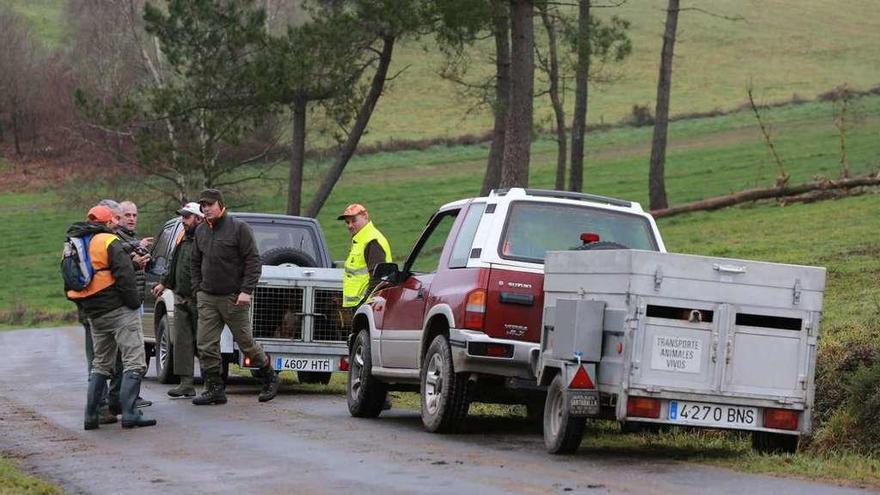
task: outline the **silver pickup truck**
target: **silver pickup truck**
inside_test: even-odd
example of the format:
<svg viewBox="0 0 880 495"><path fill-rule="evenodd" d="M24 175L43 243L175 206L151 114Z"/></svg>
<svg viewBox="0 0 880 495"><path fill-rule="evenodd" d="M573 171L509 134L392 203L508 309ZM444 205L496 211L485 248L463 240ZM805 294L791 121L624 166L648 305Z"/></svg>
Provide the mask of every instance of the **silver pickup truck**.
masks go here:
<svg viewBox="0 0 880 495"><path fill-rule="evenodd" d="M255 213L231 213L252 227L263 264L262 274L252 298L251 313L254 336L270 356L277 371L296 371L300 382L328 383L333 371L347 370L347 354L346 335L339 314L342 286L342 270L334 267L321 227L315 219L282 215ZM157 300L150 293L167 269L173 249L182 230L180 218L173 218L165 223L157 236L151 253L152 261L148 270L143 319L147 359L154 358L155 371L160 382L171 383L174 379L170 332L174 316L174 294L168 289ZM229 329L225 328L221 337L221 349L224 359L223 373L225 378L231 362L245 368L253 368L234 343Z"/></svg>

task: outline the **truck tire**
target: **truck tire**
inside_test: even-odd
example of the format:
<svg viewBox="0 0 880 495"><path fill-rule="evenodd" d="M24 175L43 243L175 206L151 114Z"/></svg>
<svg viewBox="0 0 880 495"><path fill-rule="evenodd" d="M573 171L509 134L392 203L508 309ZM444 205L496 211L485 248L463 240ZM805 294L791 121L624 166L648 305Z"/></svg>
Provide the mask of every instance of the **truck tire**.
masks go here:
<svg viewBox="0 0 880 495"><path fill-rule="evenodd" d="M277 266L279 265L290 264L301 267L318 267L317 262L309 255L301 250L285 247L281 247L268 250L261 255L261 261L263 265Z"/></svg>
<svg viewBox="0 0 880 495"><path fill-rule="evenodd" d="M163 314L158 323L156 329L155 360L155 368L158 382L164 384L171 384L176 377L173 372L173 350L167 314Z"/></svg>
<svg viewBox="0 0 880 495"><path fill-rule="evenodd" d="M330 381L332 376L332 372L309 372L297 371L298 382L305 384L320 384L327 385Z"/></svg>
<svg viewBox="0 0 880 495"><path fill-rule="evenodd" d="M447 339L444 335L437 335L429 346L422 364L420 384L421 400L421 414L423 425L431 433L444 433L458 431L467 415L469 406L467 390L468 383L465 375L455 373L453 365L451 349Z"/></svg>
<svg viewBox="0 0 880 495"><path fill-rule="evenodd" d="M795 453L797 449L799 439L799 435L792 435L768 432L756 431L752 433L752 449L760 453Z"/></svg>
<svg viewBox="0 0 880 495"><path fill-rule="evenodd" d="M349 411L353 417L370 418L378 417L383 408L387 394L387 387L371 375L372 368L369 331L363 328L357 335L351 347L349 360L350 364L347 386L347 399Z"/></svg>
<svg viewBox="0 0 880 495"><path fill-rule="evenodd" d="M552 381L548 389L543 422L543 432L545 447L550 454L570 454L576 452L582 440L586 422L586 418L570 417L568 409L565 407L564 392L566 386L561 374L557 374Z"/></svg>

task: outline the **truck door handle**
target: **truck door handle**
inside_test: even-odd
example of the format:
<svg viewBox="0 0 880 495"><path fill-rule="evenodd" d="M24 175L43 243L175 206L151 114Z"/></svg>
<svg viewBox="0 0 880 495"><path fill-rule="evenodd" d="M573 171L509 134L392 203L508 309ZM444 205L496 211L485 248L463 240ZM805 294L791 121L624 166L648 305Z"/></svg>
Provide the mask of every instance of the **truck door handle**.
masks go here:
<svg viewBox="0 0 880 495"><path fill-rule="evenodd" d="M419 287L417 291L416 298L417 299L424 299L424 289L421 287Z"/></svg>

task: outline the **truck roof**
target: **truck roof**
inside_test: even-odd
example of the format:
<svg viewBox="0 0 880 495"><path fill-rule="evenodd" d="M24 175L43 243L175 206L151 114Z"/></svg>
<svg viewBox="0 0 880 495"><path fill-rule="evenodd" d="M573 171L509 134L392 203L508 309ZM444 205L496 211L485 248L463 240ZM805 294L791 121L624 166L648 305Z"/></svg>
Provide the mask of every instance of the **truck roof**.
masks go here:
<svg viewBox="0 0 880 495"><path fill-rule="evenodd" d="M621 199L588 193L526 188L504 188L490 191L489 196L469 198L448 203L442 206L440 210L461 206L466 203L477 200L504 200L509 201L528 198L533 199L545 198L568 201L588 203L595 206L604 207L609 206L637 213L644 213L640 203Z"/></svg>

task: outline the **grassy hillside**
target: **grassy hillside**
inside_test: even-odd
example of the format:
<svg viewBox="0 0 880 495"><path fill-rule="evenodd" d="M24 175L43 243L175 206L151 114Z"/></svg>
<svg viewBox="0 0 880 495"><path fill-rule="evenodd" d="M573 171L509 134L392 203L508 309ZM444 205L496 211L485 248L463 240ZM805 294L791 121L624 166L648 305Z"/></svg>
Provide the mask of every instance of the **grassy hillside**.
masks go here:
<svg viewBox="0 0 880 495"><path fill-rule="evenodd" d="M880 219L870 206L877 196L865 196L833 202L780 208L772 204L751 205L722 212L686 215L659 222L670 250L675 251L829 266L831 275L827 323L834 325L840 319L855 318L867 323L872 313L865 313L880 292L870 281L872 233L880 228ZM403 259L430 214L442 203L478 193L488 149L479 145L435 148L355 157L319 217L336 260L344 257L349 242L347 232L334 218L349 202L358 201L368 206L376 222L389 238L396 258ZM72 307L60 295L57 268L58 254L66 225L80 218L86 206L64 203L72 198L90 194L96 198L114 195L109 185L71 184L62 188L26 194L0 193L0 238L7 239L0 247L1 259L17 261L0 265L0 279L11 282L0 287L0 310L7 313L4 321L29 321L34 313L46 311L56 317ZM748 111L719 117L675 122L671 127L667 169L668 194L672 203L691 201L749 187L772 184L777 168L770 160ZM811 103L772 109L766 116L774 127L775 143L794 184L819 176L838 176L838 137L832 123L831 104ZM645 202L651 128L623 128L591 134L585 186L590 191ZM859 98L853 106L860 118L847 135L852 173L856 174L880 168L876 139L880 124L880 96ZM247 190L246 206L234 199L233 208L255 211L284 212L286 192L283 181L287 173L282 165L273 172L272 178ZM543 138L533 145L532 187L553 187L555 143ZM142 208L143 232L152 232L169 213L154 202ZM327 163L309 163L304 190L308 201ZM851 298L861 290L872 297ZM8 312L24 312L18 318ZM814 231L816 225L824 226L821 232Z"/></svg>
<svg viewBox="0 0 880 495"><path fill-rule="evenodd" d="M795 95L808 99L843 83L862 90L880 84L880 66L876 62L876 49L880 44L880 11L873 0L804 0L793 4L784 0L717 0L701 6L716 16L690 9L680 14L671 106L672 115L735 108L746 100L746 86L753 85L757 99L767 102L791 99ZM406 41L398 45L390 73L402 72L381 98L364 141L368 142L480 133L491 128L488 109L467 114L474 101L461 97L455 86L440 79L436 74L443 61L430 37ZM633 105L647 105L653 113L658 61L667 0L641 0L626 2L620 9L594 8L596 16L618 15L632 22L633 54L621 65L608 68L614 84L596 85L591 89L589 119L593 123L620 121L629 115ZM64 0L1 0L26 17L49 46L63 48L69 30L64 18ZM491 76L491 42L487 41L472 50L474 79ZM548 128L551 109L546 97L536 99L536 122ZM570 110L574 99L570 93L565 100ZM732 21L718 16L740 17L744 20Z"/></svg>

